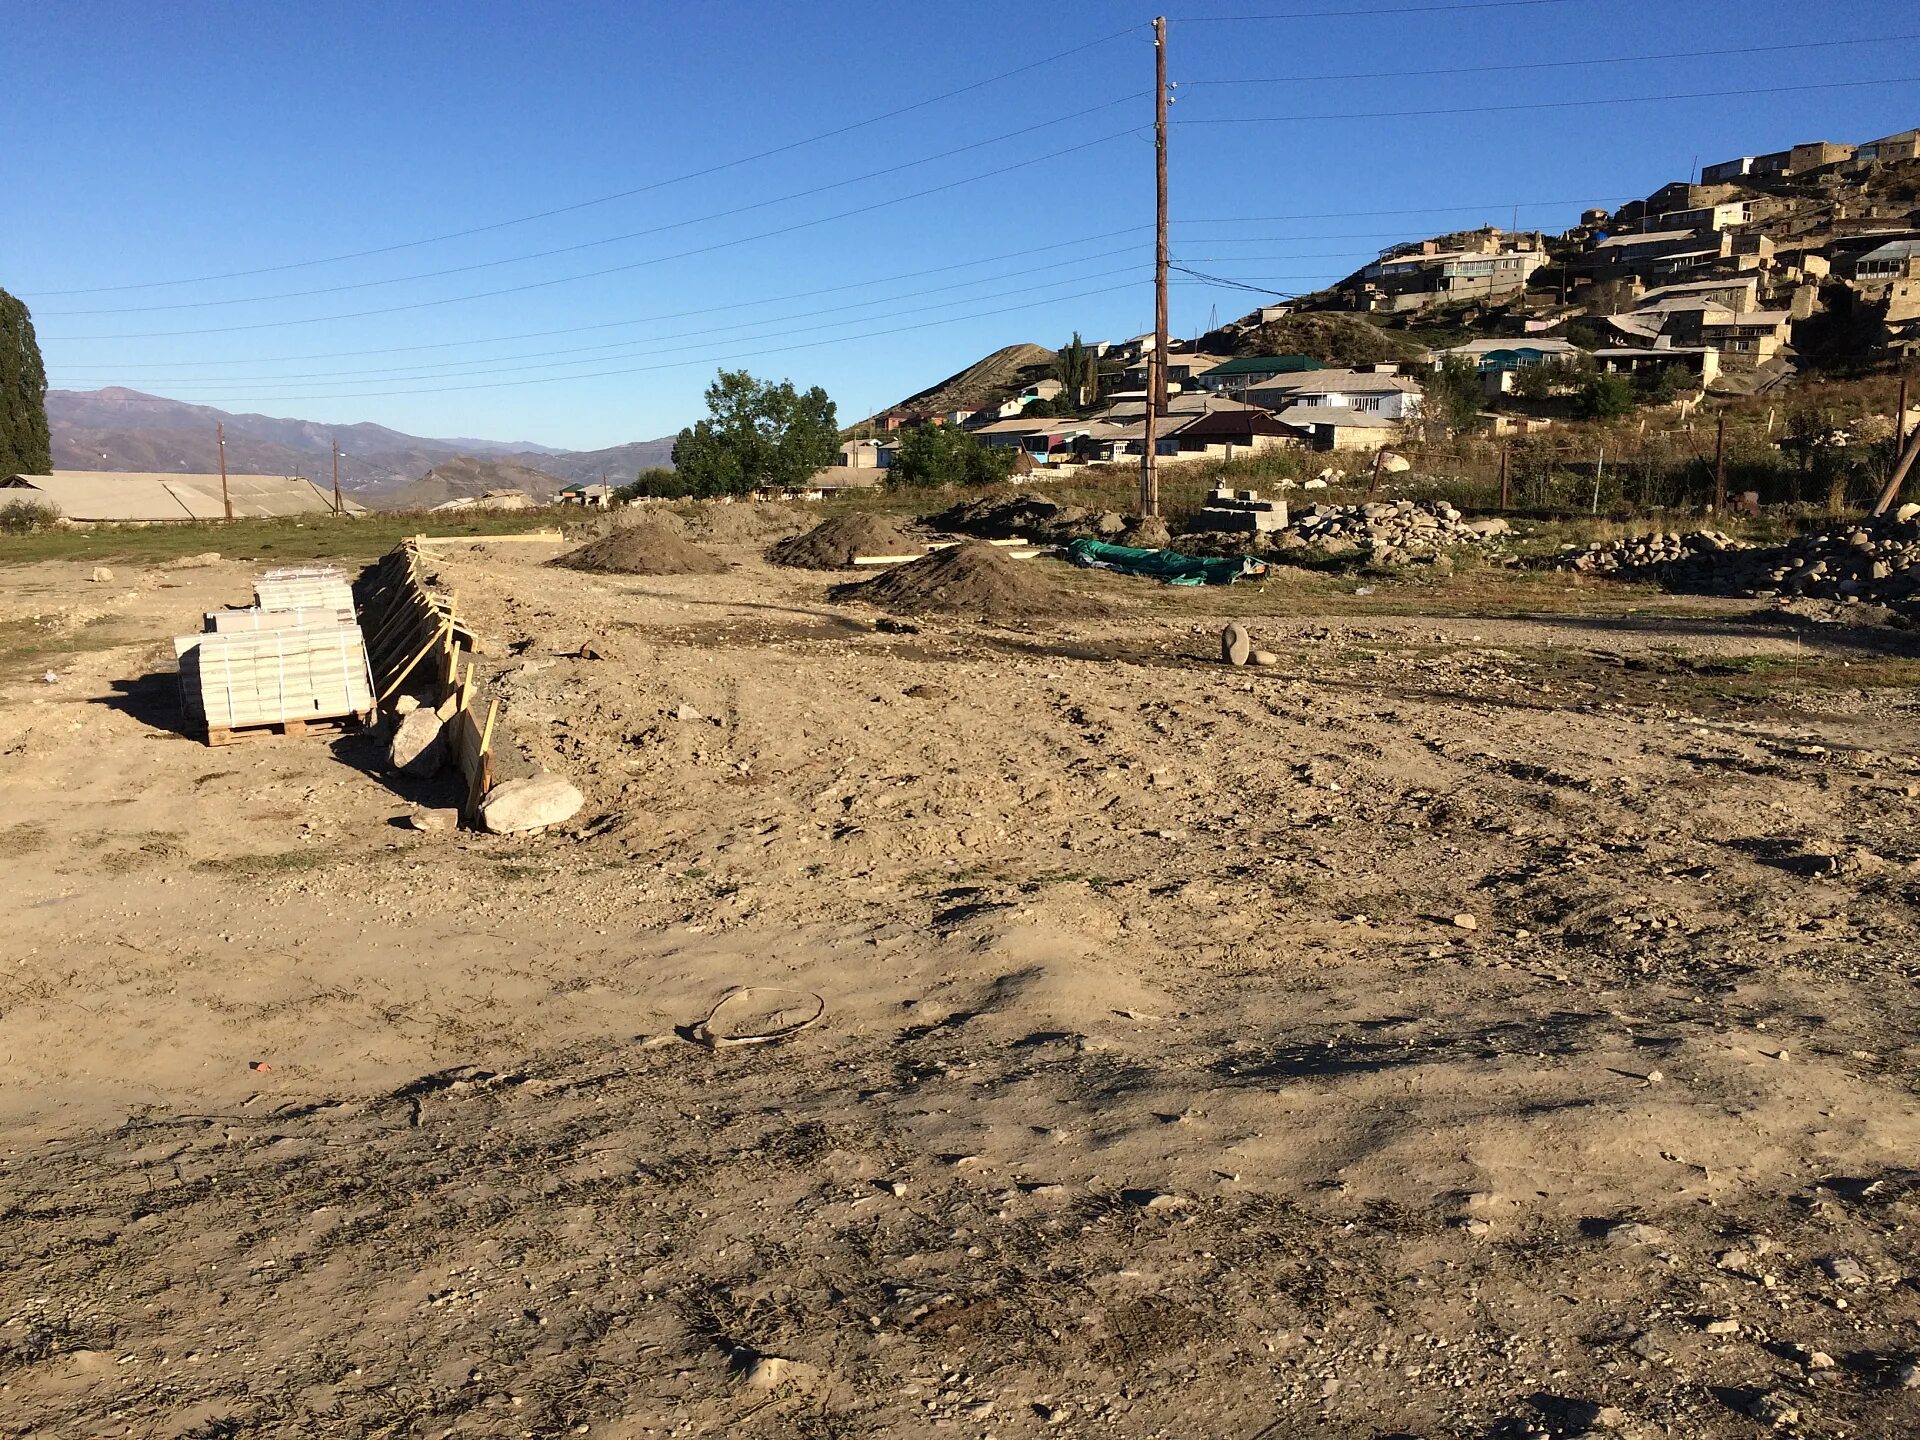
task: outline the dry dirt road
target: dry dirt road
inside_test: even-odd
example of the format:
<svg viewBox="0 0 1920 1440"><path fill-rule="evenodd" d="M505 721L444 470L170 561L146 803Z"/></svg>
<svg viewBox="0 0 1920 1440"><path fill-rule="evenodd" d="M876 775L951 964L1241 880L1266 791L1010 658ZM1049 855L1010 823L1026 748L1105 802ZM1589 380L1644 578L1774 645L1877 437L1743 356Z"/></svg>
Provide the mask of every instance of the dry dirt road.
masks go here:
<svg viewBox="0 0 1920 1440"><path fill-rule="evenodd" d="M74 564L0 567L0 841L7 923L0 961L0 1434L47 1436L1425 1437L1899 1437L1920 1433L1919 764L1904 638L1882 631L1792 630L1704 601L1632 617L1599 584L1566 593L1559 618L1307 615L1285 589L1176 592L1047 569L1109 602L1105 619L1008 627L953 619L894 634L823 598L831 576L772 569L739 545L726 575L629 580L545 569L538 546L473 546L444 557L526 749L579 782L589 803L564 832L513 839L407 829L404 816L445 796L395 786L371 737L207 748L179 734L166 638L248 592L243 564L90 578ZM730 986L788 987L822 997L824 1018L782 1045L708 1049L683 1037ZM1219 624L1246 613L1281 665L1233 671L1216 660Z"/></svg>

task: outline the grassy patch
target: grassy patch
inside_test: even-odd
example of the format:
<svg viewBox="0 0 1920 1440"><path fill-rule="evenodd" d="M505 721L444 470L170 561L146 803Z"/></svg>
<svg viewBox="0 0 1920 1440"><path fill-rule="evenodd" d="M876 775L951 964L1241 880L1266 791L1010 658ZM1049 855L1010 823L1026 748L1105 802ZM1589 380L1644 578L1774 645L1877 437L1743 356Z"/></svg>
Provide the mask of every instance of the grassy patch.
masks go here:
<svg viewBox="0 0 1920 1440"><path fill-rule="evenodd" d="M50 668L47 662L71 655L114 648L119 644L130 643L116 626L116 616L99 616L73 627L42 619L23 619L0 621L0 675L14 675Z"/></svg>
<svg viewBox="0 0 1920 1440"><path fill-rule="evenodd" d="M132 564L160 564L185 556L209 552L252 560L321 560L370 561L392 549L403 537L420 534L455 537L522 533L578 521L582 514L575 508L427 516L422 512L382 512L354 518L315 517L180 524L66 527L23 535L0 535L0 566L55 560Z"/></svg>
<svg viewBox="0 0 1920 1440"><path fill-rule="evenodd" d="M10 859L23 857L45 847L49 833L44 825L30 823L11 826L0 829L0 858Z"/></svg>
<svg viewBox="0 0 1920 1440"><path fill-rule="evenodd" d="M196 862L193 867L196 871L238 880L268 879L312 871L328 867L343 858L336 850L326 847L311 847L289 851L206 859Z"/></svg>

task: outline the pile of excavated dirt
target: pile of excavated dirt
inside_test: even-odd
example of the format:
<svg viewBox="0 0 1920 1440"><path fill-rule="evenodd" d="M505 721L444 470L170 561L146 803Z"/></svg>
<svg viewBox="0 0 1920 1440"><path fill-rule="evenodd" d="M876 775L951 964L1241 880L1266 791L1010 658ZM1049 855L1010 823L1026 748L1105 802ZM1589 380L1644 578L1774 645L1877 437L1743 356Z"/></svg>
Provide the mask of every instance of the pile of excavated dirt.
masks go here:
<svg viewBox="0 0 1920 1440"><path fill-rule="evenodd" d="M1081 538L1112 539L1125 528L1125 518L1115 512L1103 512L1055 501L1043 494L1002 489L960 503L926 520L935 529L993 539L1019 538L1062 544Z"/></svg>
<svg viewBox="0 0 1920 1440"><path fill-rule="evenodd" d="M711 501L700 501L684 506L675 518L683 520L686 532L697 540L713 544L746 544L763 543L773 538L791 535L807 528L809 518L802 508L782 504Z"/></svg>
<svg viewBox="0 0 1920 1440"><path fill-rule="evenodd" d="M718 573L726 569L725 563L703 549L693 545L665 526L652 522L618 526L600 538L554 559L553 564L591 573L653 575L700 574Z"/></svg>
<svg viewBox="0 0 1920 1440"><path fill-rule="evenodd" d="M854 513L831 517L805 533L785 538L767 549L766 557L775 564L806 569L849 569L857 557L911 554L922 547L894 517Z"/></svg>
<svg viewBox="0 0 1920 1440"><path fill-rule="evenodd" d="M1003 619L1083 616L1093 613L1096 607L1084 597L1063 588L1043 572L1033 569L1033 561L1015 561L995 546L965 542L889 570L872 580L841 584L828 593L836 602L860 602L898 613L947 612Z"/></svg>

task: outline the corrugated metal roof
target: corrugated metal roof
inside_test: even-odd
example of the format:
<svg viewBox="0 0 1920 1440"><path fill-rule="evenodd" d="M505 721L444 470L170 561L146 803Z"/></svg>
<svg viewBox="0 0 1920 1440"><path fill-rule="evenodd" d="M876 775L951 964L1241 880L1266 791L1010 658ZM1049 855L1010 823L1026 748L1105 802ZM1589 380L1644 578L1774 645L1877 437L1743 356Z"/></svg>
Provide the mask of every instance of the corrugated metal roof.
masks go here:
<svg viewBox="0 0 1920 1440"><path fill-rule="evenodd" d="M147 522L224 519L220 476L137 472L56 471L49 475L13 475L0 479L5 488L33 490L70 520ZM225 486L236 518L268 518L295 515L333 513L331 496L300 476L229 475ZM363 505L344 499L347 513L365 513Z"/></svg>
<svg viewBox="0 0 1920 1440"><path fill-rule="evenodd" d="M1201 378L1226 377L1248 374L1279 374L1318 370L1324 368L1322 363L1307 355L1290 354L1244 357L1230 360L1205 372Z"/></svg>
<svg viewBox="0 0 1920 1440"><path fill-rule="evenodd" d="M1344 406L1314 406L1296 405L1280 412L1276 418L1283 424L1300 428L1329 425L1339 428L1357 428L1380 429L1394 428L1399 422L1378 412L1357 410Z"/></svg>

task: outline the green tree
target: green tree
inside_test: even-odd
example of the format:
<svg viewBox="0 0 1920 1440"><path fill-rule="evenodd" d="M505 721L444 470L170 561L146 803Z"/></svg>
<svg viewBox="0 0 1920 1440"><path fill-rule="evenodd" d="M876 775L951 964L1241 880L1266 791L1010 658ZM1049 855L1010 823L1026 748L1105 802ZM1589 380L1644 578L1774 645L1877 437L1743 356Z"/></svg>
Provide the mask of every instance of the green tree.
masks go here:
<svg viewBox="0 0 1920 1440"><path fill-rule="evenodd" d="M789 380L775 384L757 380L747 372L721 370L706 392L709 417L680 432L673 451L673 467L686 482L688 495L705 496L740 494L762 487L797 488L836 457L839 441L835 404L818 386L799 393Z"/></svg>
<svg viewBox="0 0 1920 1440"><path fill-rule="evenodd" d="M1652 404L1667 404L1694 386L1693 376L1685 367L1677 363L1671 363L1662 367L1647 378L1643 391L1644 397Z"/></svg>
<svg viewBox="0 0 1920 1440"><path fill-rule="evenodd" d="M652 467L639 471L634 482L616 489L614 499L623 504L641 498L666 499L683 498L689 494L688 481L674 469L663 467Z"/></svg>
<svg viewBox="0 0 1920 1440"><path fill-rule="evenodd" d="M1445 357L1440 365L1422 382L1424 411L1428 422L1443 425L1450 436L1465 433L1478 425L1484 397L1476 365L1470 358L1455 355Z"/></svg>
<svg viewBox="0 0 1920 1440"><path fill-rule="evenodd" d="M0 473L45 474L51 470L50 435L45 406L46 384L44 365L29 312L23 302L0 289Z"/></svg>
<svg viewBox="0 0 1920 1440"><path fill-rule="evenodd" d="M985 447L969 432L947 425L921 425L906 431L888 473L888 485L897 488L930 488L944 486L980 486L1002 482L1010 475L1015 457L1011 449Z"/></svg>
<svg viewBox="0 0 1920 1440"><path fill-rule="evenodd" d="M1095 354L1083 342L1079 332L1075 330L1069 343L1058 352L1053 367L1054 375L1064 386L1062 398L1071 413L1093 402L1098 381L1098 368Z"/></svg>
<svg viewBox="0 0 1920 1440"><path fill-rule="evenodd" d="M1628 377L1615 373L1600 373L1592 376L1583 384L1575 399L1575 412L1581 418L1602 420L1618 418L1631 412L1635 405L1635 389Z"/></svg>
<svg viewBox="0 0 1920 1440"><path fill-rule="evenodd" d="M1513 373L1512 392L1517 397L1533 400L1544 400L1566 394L1578 388L1591 375L1591 363L1581 355L1546 360L1534 365L1521 367Z"/></svg>

